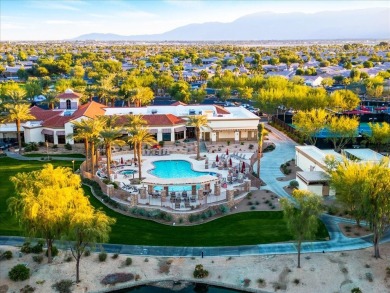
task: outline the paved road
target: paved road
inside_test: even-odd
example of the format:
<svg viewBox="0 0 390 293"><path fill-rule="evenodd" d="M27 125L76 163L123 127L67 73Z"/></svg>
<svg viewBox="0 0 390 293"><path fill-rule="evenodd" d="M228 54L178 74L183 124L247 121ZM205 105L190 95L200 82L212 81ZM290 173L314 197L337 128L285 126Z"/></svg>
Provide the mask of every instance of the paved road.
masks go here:
<svg viewBox="0 0 390 293"><path fill-rule="evenodd" d="M185 257L200 256L202 252L207 256L233 256L256 255L292 254L297 253L296 246L292 243L274 243L270 244L224 247L170 247L103 244L102 245L107 252L134 255L169 256L181 256ZM262 188L271 190L280 196L292 199L290 195L282 188L289 183L276 180L276 178L284 176L280 170L280 165L295 157L295 149L296 143L282 133L267 124L267 128L273 131L269 134L269 138L276 146L276 150L265 154L261 161L261 177L267 185ZM347 223L354 224L353 220L322 214L321 219L329 231L330 241L306 242L302 244L302 253L315 253L341 251L366 248L372 246L371 236L356 238L349 238L344 236L340 230L338 223ZM0 245L5 245L20 246L26 240L22 237L10 237L0 236ZM390 241L390 232L388 231L383 237L381 242L386 242ZM17 159L37 159L16 156L12 156ZM62 158L68 160L73 158Z"/></svg>

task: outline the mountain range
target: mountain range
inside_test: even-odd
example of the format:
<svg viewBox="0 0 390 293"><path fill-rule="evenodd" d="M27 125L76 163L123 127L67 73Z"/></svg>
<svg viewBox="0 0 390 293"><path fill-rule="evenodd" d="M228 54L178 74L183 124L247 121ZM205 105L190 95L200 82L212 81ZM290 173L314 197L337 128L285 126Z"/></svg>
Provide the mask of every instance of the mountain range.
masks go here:
<svg viewBox="0 0 390 293"><path fill-rule="evenodd" d="M290 13L260 12L243 16L232 22L227 23L215 22L209 22L198 24L189 24L160 34L140 35L125 35L94 33L81 35L73 39L83 41L87 40L108 41L217 41L247 41L251 40L255 41L268 40L310 40L333 39L390 39L390 8L372 8L370 9L336 11L326 11L314 13L302 13L298 12Z"/></svg>

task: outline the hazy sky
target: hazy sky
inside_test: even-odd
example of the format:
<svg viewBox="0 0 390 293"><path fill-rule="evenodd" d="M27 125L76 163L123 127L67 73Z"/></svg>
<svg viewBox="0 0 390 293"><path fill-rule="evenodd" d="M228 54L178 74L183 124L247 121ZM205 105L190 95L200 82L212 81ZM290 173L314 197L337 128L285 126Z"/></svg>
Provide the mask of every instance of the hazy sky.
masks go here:
<svg viewBox="0 0 390 293"><path fill-rule="evenodd" d="M336 0L320 1L315 0L297 1L288 1L238 0L234 1L216 0L212 1L206 0L191 1L186 0L62 0L0 0L0 41L11 40L56 40L73 38L82 34L98 32L103 33L112 33L124 35L132 35L162 33L180 26L192 23L199 23L216 21L221 22L230 22L244 15L261 11L284 12L300 12L311 13L320 11L331 10L361 9L375 7L390 7L390 1L340 1Z"/></svg>

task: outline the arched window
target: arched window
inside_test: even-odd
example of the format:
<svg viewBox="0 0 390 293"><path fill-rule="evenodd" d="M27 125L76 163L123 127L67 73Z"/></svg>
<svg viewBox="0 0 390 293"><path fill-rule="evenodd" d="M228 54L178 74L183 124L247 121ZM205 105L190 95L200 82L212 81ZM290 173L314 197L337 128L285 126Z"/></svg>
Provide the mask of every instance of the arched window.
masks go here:
<svg viewBox="0 0 390 293"><path fill-rule="evenodd" d="M66 109L71 109L71 101L70 100L66 100Z"/></svg>

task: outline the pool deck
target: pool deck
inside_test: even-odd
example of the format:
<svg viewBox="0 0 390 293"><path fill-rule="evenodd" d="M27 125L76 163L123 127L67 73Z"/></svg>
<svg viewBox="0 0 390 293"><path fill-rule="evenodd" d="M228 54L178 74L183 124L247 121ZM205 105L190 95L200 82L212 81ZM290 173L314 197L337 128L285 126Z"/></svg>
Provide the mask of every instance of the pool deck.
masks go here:
<svg viewBox="0 0 390 293"><path fill-rule="evenodd" d="M216 205L226 203L227 199L226 191L229 189L235 189L242 194L242 184L244 179L242 174L236 177L241 179L230 183L228 181L229 168L222 168L217 165L223 160L229 162L230 157L232 161L232 168L237 168L244 161L248 167L250 163L250 158L253 153L240 153L240 157L231 153L227 156L225 147L224 152L210 153L200 153L203 158L205 155L208 160L208 169L205 168L206 159L198 161L195 154L182 154L154 155L142 156L142 176L148 179L159 178L149 172L156 167L152 164L156 161L184 160L190 163L193 170L200 172L213 172L219 174L222 181L227 183L221 185L220 195L215 195L213 183L211 186L211 193L199 200L197 195L192 195L191 192L188 192L189 203L185 204L186 197L181 196L178 191L175 192L176 198L181 201L171 200L171 189L168 193L165 201L162 201L159 195L148 194L146 198L141 198L141 196L137 191L133 192L129 192L129 198L126 200L116 198L112 198L122 204L129 205L130 195L137 195L138 199L138 206L151 207L158 207L168 211L183 212L187 212L201 209L210 205ZM130 165L120 165L120 161L127 162L134 161L134 157L133 152L128 152L122 152L118 154L114 153L112 158L118 165L116 168L113 164L113 168L112 180L122 185L133 186L138 189L145 186L144 184L132 185L130 183L132 178L138 178L138 167L134 163ZM124 170L135 170L134 174L125 175L119 173ZM219 162L215 162L218 155ZM101 163L104 168L104 162ZM249 171L247 167L246 172Z"/></svg>

